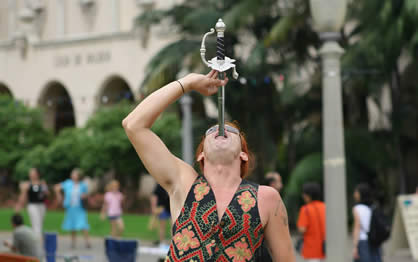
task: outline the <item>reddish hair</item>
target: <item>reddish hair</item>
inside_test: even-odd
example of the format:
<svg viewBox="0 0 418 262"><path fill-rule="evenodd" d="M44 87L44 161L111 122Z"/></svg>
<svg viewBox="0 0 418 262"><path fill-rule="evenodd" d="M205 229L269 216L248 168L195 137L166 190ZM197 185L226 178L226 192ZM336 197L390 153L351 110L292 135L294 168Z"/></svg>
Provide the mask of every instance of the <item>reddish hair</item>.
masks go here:
<svg viewBox="0 0 418 262"><path fill-rule="evenodd" d="M248 176L253 169L254 167L254 157L253 153L249 150L245 135L240 129L237 123L236 122L230 123L232 122L227 122L224 124L232 126L238 129L240 133L239 136L240 136L241 144L241 151L246 153L248 156L248 160L246 161L241 160L240 170L240 174L241 178L244 178ZM199 161L197 160L199 156L203 151L204 146L205 136L202 136L201 140L196 150L196 152L195 156L196 160L199 164L200 170L203 174L204 166L204 159L203 159Z"/></svg>

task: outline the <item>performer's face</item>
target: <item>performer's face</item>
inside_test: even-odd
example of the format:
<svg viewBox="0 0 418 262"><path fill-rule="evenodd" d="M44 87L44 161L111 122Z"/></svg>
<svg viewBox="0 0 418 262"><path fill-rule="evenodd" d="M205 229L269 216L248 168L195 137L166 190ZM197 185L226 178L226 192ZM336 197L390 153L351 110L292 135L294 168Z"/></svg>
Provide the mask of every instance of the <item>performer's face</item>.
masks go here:
<svg viewBox="0 0 418 262"><path fill-rule="evenodd" d="M241 142L239 132L239 130L229 125L225 125L225 136L219 136L219 130L218 126L212 127L206 131L203 151L205 160L213 164L220 164L225 165L229 164L239 156L241 152Z"/></svg>

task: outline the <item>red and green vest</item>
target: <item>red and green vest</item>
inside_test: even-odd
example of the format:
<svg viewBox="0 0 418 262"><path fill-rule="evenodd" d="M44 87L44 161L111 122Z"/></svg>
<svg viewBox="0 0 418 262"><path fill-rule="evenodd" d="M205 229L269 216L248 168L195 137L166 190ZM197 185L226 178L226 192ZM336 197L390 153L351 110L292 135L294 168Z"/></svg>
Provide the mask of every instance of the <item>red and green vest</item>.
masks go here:
<svg viewBox="0 0 418 262"><path fill-rule="evenodd" d="M258 203L257 199L258 185L243 179L234 196L223 215L220 222L218 220L217 208L214 194L208 182L203 176L199 176L191 187L184 205L179 216L173 226L172 231L172 240L166 261L174 262L181 261L205 262L210 261L218 262L219 261L225 262L230 261L238 262L255 261L256 254L261 250L260 247L263 241L264 235L263 228L258 210Z"/></svg>

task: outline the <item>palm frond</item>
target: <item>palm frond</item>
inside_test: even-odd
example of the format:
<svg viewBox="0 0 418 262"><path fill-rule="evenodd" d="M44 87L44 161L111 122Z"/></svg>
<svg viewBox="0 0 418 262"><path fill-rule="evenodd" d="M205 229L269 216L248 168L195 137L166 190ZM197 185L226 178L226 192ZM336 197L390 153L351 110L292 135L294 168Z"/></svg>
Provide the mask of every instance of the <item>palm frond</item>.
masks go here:
<svg viewBox="0 0 418 262"><path fill-rule="evenodd" d="M301 192L301 188L303 183L311 181L311 182L315 181L318 182L322 181L322 154L318 152L309 155L305 157L297 163L296 167L293 170L290 175L290 179L286 188L285 193L287 195L297 195Z"/></svg>
<svg viewBox="0 0 418 262"><path fill-rule="evenodd" d="M185 59L194 53L199 53L200 41L190 40L181 39L168 45L158 52L151 60L148 64L145 77L142 86L148 93L153 91L157 89L176 78L177 74L183 67L183 63Z"/></svg>
<svg viewBox="0 0 418 262"><path fill-rule="evenodd" d="M278 44L286 40L288 35L292 28L293 27L294 27L297 20L297 16L295 15L291 15L283 17L272 27L272 28L268 35L267 36L264 40L264 44L268 47L274 44Z"/></svg>
<svg viewBox="0 0 418 262"><path fill-rule="evenodd" d="M265 60L266 53L267 51L263 43L259 41L251 51L251 52L246 62L246 67L250 70L254 70L262 64Z"/></svg>
<svg viewBox="0 0 418 262"><path fill-rule="evenodd" d="M202 8L194 11L185 16L183 21L182 26L185 32L192 34L202 34L206 32L211 28L213 28L216 22L221 16L222 14L214 9L213 8L205 9Z"/></svg>
<svg viewBox="0 0 418 262"><path fill-rule="evenodd" d="M235 31L250 21L250 18L254 16L258 9L263 7L264 6L257 1L251 0L244 0L246 1L241 1L233 6L233 8L226 13L223 20L228 27L227 30L231 30Z"/></svg>

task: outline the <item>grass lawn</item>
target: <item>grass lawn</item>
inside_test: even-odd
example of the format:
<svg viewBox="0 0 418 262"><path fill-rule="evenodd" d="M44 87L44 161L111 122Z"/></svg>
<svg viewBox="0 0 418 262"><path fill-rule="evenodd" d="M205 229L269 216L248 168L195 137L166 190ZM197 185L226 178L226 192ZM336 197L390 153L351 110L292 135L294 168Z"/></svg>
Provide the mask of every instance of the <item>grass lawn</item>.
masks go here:
<svg viewBox="0 0 418 262"><path fill-rule="evenodd" d="M158 231L150 231L148 228L148 222L151 216L145 215L124 214L123 218L125 225L125 230L123 236L125 238L132 238L150 241L154 241L158 239ZM88 212L88 220L90 227L89 231L91 236L103 237L110 235L110 224L108 220L101 221L99 212ZM60 234L69 234L60 228L64 218L64 211L47 211L44 223L44 232L57 232ZM10 219L14 212L13 209L0 209L0 231L12 231L12 227L10 221ZM30 221L27 212L22 210L23 211L24 221L26 225L30 225ZM170 239L170 226L168 222L166 235L167 239Z"/></svg>

